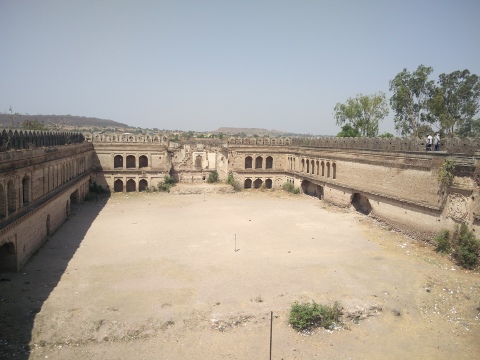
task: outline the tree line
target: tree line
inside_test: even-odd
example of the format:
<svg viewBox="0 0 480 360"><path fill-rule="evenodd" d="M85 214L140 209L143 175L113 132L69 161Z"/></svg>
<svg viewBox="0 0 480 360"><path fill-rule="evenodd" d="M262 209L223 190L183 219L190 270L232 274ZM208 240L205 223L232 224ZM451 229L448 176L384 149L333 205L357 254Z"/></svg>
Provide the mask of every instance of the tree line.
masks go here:
<svg viewBox="0 0 480 360"><path fill-rule="evenodd" d="M388 115L391 107L394 115L395 130L399 135L409 137L424 137L438 132L441 136L456 137L480 137L480 119L478 115L480 108L480 78L475 74L471 74L469 70L457 71L447 74L441 73L436 81L429 78L434 68L421 65L413 73L405 69L396 75L389 83L389 89L392 95L387 103L386 93L381 92L370 95L358 94L355 98L350 98L344 103L337 103L334 109L334 115L337 125L342 126L342 131L336 136L345 137L354 137L361 136L374 137L379 136L378 123ZM379 137L393 137L393 134L385 133Z"/></svg>

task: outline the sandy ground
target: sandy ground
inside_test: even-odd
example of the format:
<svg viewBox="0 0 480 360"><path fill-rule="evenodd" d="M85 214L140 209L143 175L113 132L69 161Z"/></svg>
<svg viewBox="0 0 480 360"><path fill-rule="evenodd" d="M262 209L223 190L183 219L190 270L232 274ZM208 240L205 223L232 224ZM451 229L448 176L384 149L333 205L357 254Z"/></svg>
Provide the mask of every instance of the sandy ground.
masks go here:
<svg viewBox="0 0 480 360"><path fill-rule="evenodd" d="M253 190L236 194L114 194L110 198L77 206L68 220L18 274L0 274L0 358L55 359L269 359L270 311L274 314L272 359L471 359L480 357L480 275L476 272L462 270L427 246L411 239L370 218L351 211L339 209L304 195L293 196L280 191L262 192ZM358 323L346 320L344 326L335 331L319 330L310 335L297 333L288 324L289 309L294 302L313 301L320 303L342 302L345 313L357 311L364 316Z"/></svg>

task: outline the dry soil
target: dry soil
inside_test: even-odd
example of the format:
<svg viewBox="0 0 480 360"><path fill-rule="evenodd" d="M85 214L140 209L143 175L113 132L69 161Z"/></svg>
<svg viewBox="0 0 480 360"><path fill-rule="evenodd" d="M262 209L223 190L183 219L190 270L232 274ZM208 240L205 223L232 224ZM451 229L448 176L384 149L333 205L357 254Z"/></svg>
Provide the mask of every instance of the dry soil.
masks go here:
<svg viewBox="0 0 480 360"><path fill-rule="evenodd" d="M235 194L200 194L179 195L154 193L114 194L109 198L75 206L70 218L46 243L18 274L1 274L0 291L0 354L6 358L57 359L269 359L270 317L273 311L272 359L472 359L480 356L480 275L476 272L463 270L433 251L432 247L409 238L381 223L348 209L338 209L306 195L293 196L281 191L265 192L251 190ZM338 300L344 308L344 324L334 331L319 329L308 335L296 332L288 323L290 306L297 301L330 304ZM355 321L345 317L352 313Z"/></svg>

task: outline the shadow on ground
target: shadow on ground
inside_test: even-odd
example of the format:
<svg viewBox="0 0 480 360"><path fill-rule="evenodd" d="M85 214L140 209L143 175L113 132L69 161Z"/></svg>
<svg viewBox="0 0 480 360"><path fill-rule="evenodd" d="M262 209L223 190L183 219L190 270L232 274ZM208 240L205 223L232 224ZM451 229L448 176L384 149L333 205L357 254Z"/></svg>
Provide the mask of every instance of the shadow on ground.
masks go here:
<svg viewBox="0 0 480 360"><path fill-rule="evenodd" d="M65 271L70 261L79 247L92 223L108 201L108 195L105 194L99 197L94 197L93 201L80 204L72 204L71 214L64 224L53 234L49 237L23 268L17 273L0 272L0 358L28 359L31 351L30 343L36 315L57 285Z"/></svg>

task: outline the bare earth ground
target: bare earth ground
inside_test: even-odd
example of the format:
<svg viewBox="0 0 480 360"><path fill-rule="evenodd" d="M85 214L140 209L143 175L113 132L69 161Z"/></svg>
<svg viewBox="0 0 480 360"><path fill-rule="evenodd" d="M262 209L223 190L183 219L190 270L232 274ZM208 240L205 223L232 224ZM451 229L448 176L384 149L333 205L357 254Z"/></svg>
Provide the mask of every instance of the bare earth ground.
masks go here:
<svg viewBox="0 0 480 360"><path fill-rule="evenodd" d="M390 229L372 219L349 210L338 209L306 195L292 196L281 191L273 192L248 191L237 194L114 194L110 199L79 205L70 218L18 274L0 274L0 319L3 323L0 332L0 354L7 358L56 359L269 359L270 310L274 312L272 359L474 359L480 355L480 277L478 272L462 270L427 246ZM345 319L345 326L335 331L319 330L310 335L299 334L288 325L289 309L294 301L312 301L320 303L342 302L346 313L356 312L362 318L358 323Z"/></svg>

